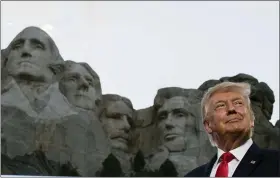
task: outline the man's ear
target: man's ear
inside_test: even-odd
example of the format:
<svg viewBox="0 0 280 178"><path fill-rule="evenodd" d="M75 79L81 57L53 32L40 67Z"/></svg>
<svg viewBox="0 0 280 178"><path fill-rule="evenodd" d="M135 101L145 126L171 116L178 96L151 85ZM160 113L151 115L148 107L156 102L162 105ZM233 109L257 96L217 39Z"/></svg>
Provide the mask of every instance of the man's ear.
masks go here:
<svg viewBox="0 0 280 178"><path fill-rule="evenodd" d="M252 129L253 127L254 129L254 120L252 120L250 125Z"/></svg>
<svg viewBox="0 0 280 178"><path fill-rule="evenodd" d="M249 113L248 114L250 115L248 117L250 117L250 121L252 121L250 122L250 126L251 128L254 128L255 115L252 108L247 109L249 110ZM251 117L250 117L251 116Z"/></svg>
<svg viewBox="0 0 280 178"><path fill-rule="evenodd" d="M211 134L212 133L211 124L208 120L204 120L203 123L205 129L208 134Z"/></svg>

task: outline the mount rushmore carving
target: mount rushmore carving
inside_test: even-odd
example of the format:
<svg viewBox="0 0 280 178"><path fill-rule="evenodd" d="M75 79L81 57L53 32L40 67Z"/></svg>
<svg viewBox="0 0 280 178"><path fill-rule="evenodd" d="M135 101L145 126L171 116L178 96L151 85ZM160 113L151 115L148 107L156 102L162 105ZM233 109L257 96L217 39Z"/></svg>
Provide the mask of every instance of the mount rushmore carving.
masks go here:
<svg viewBox="0 0 280 178"><path fill-rule="evenodd" d="M117 94L102 94L102 84L98 75L88 63L80 63L72 61L65 61L60 54L59 50L52 38L44 31L36 27L27 27L20 32L5 49L1 49L1 140L2 174L74 176L182 176L194 168L208 161L215 154L215 149L210 144L203 128L200 110L200 102L205 91L216 84L224 81L241 82L247 82L251 84L252 90L251 100L256 120L253 139L260 147L280 149L280 128L279 120L274 127L269 121L273 112L273 105L275 101L273 92L268 85L247 74L239 74L235 76L206 81L196 89L188 89L176 87L163 88L159 89L155 97L153 106L135 111L132 101L125 97Z"/></svg>

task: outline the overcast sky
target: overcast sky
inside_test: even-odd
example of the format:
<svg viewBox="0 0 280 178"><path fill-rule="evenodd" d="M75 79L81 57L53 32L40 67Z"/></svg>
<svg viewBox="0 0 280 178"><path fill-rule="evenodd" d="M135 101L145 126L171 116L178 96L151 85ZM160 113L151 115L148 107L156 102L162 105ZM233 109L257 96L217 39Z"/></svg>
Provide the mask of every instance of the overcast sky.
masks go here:
<svg viewBox="0 0 280 178"><path fill-rule="evenodd" d="M190 2L186 1L170 2L163 1L151 2L146 1L114 2L99 2L95 1L89 2L49 2L45 1L37 2L6 2L1 2L1 49L5 48L22 29L28 26L37 26L42 28L50 34L58 46L62 55L65 60L70 60L87 62L99 74L102 84L103 93L116 93L127 97L131 99L136 109L144 108L152 105L155 94L159 88L174 86L186 88L197 88L205 81L211 79L218 79L224 76L231 76L241 73L246 73L254 76L260 81L266 82L272 89L275 95L274 113L271 120L274 124L279 118L279 2L232 2Z"/></svg>

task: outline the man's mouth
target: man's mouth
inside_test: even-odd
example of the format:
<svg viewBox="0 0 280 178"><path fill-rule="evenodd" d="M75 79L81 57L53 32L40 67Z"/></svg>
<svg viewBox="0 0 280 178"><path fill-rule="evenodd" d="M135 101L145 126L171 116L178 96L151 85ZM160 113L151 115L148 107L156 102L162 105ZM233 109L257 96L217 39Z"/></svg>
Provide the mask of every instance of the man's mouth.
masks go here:
<svg viewBox="0 0 280 178"><path fill-rule="evenodd" d="M169 134L165 134L164 139L168 141L171 140L172 140L179 136L178 134L172 133L167 133Z"/></svg>
<svg viewBox="0 0 280 178"><path fill-rule="evenodd" d="M227 123L232 123L241 121L243 119L237 118L233 118L235 119L231 119L227 121L225 122Z"/></svg>
<svg viewBox="0 0 280 178"><path fill-rule="evenodd" d="M32 67L37 66L37 65L29 61L20 61L18 64L22 66L22 65L25 66L31 66Z"/></svg>
<svg viewBox="0 0 280 178"><path fill-rule="evenodd" d="M115 139L117 140L126 144L127 144L128 140L124 138L120 137Z"/></svg>
<svg viewBox="0 0 280 178"><path fill-rule="evenodd" d="M81 94L76 94L76 96L85 97L85 95Z"/></svg>
<svg viewBox="0 0 280 178"><path fill-rule="evenodd" d="M79 97L83 97L87 98L89 97L85 94L76 94L75 96Z"/></svg>
<svg viewBox="0 0 280 178"><path fill-rule="evenodd" d="M118 136L111 139L116 140L117 140L123 143L127 144L129 139L128 138L127 136Z"/></svg>

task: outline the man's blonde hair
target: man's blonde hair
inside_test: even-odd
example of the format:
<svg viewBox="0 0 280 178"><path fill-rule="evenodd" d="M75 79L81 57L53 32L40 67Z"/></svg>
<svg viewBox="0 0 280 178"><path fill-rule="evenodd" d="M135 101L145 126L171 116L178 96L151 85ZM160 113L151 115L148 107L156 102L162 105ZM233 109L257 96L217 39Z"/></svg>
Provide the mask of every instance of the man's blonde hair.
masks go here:
<svg viewBox="0 0 280 178"><path fill-rule="evenodd" d="M237 92L241 94L244 98L246 101L246 102L250 117L253 120L255 120L255 117L252 109L250 100L251 88L250 84L246 83L227 82L223 82L221 83L216 85L208 89L206 93L204 95L201 102L201 111L203 120L202 121L204 122L206 118L208 112L208 108L209 102L211 98L215 93L228 92ZM216 146L216 144L213 139L212 135L208 134L209 139L212 146ZM253 133L253 129L251 129L250 133L250 137L252 137Z"/></svg>

